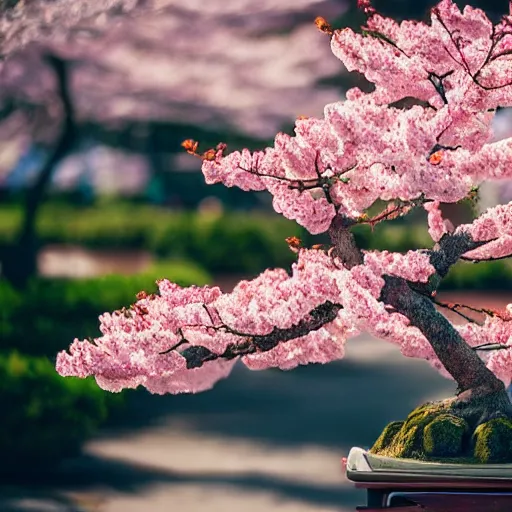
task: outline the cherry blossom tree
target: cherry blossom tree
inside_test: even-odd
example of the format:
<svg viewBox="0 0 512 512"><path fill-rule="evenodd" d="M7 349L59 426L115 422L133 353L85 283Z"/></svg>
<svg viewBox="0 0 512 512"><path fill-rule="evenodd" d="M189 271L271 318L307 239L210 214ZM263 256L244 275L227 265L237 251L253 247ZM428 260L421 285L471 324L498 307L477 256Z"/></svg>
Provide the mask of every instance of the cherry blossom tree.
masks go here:
<svg viewBox="0 0 512 512"><path fill-rule="evenodd" d="M359 0L367 21L361 32L332 28L322 17L315 24L330 37L332 51L350 71L362 73L375 87L368 94L355 87L347 92L346 100L326 105L323 119L301 118L296 120L294 137L279 132L273 146L262 151L227 152L225 143L204 151L192 140L184 141L186 151L201 158L206 183L221 183L247 190L267 190L273 197L273 209L315 234L328 233L331 244L304 248L298 239L287 240L298 259L291 269L269 269L251 281L241 281L231 293L222 293L218 287L181 287L166 280L159 281L159 294L140 293L132 307L100 316L102 337L83 341L75 340L68 351L58 354L57 369L61 375L94 376L101 387L114 392L143 385L153 393L200 392L227 376L238 359L251 369L279 368L288 370L301 364L324 363L343 358L346 340L364 331L400 346L403 356L422 358L458 383L458 396L444 403L451 413L465 420L472 429L498 417L512 418L512 405L505 390L512 377L512 305L503 311L482 310L486 317L482 324L472 319L463 306L438 303L471 321L455 326L437 308L436 290L452 266L462 260L480 262L512 256L512 202L489 209L471 223L455 227L443 216L439 205L474 198L479 184L488 179L503 180L512 178L512 137L493 143L491 125L496 108L512 106L512 15L507 15L494 25L481 10L467 7L462 11L450 0L444 0L431 10L431 23L405 21L400 24L379 14L367 0ZM375 224L406 215L414 209L425 209L434 247L401 254L384 251L363 251L357 247L351 229L359 223Z"/></svg>
<svg viewBox="0 0 512 512"><path fill-rule="evenodd" d="M262 0L256 4L243 0L219 0L183 2L179 0L34 0L26 1L8 0L0 4L0 190L20 158L35 155L40 163L24 181L28 188L25 200L23 221L13 243L0 248L2 275L19 287L37 272L37 248L36 217L51 183L63 184L66 180L65 158L80 155L91 139L124 150L124 162L130 152L134 161L131 167L140 166L135 150L147 158L158 183L169 183L177 178L167 170L183 169L180 146L182 130L187 129L217 139L216 133L235 133L248 144L256 140L268 140L297 112L318 115L324 104L339 97L339 85L335 83L318 86L318 81L327 79L339 71L339 62L332 56L320 33L310 30L310 21L317 9L335 18L346 12L347 4L338 0ZM130 181L129 173L117 172L117 182ZM116 168L124 164L119 157Z"/></svg>

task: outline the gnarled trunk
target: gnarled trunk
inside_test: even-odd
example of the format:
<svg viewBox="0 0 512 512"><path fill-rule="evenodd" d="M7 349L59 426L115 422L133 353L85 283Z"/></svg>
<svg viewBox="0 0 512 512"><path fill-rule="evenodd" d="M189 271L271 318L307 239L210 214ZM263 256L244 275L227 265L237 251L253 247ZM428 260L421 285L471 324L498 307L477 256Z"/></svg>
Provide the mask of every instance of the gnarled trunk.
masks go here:
<svg viewBox="0 0 512 512"><path fill-rule="evenodd" d="M436 271L427 284L409 283L403 279L389 276L385 278L386 283L382 291L381 300L408 318L411 324L419 329L429 342L440 361L458 384L459 393L455 401L466 421L476 426L489 419L501 416L512 417L512 405L503 384L486 366L475 351L467 344L447 318L437 311L430 297L452 265L456 263L464 253L481 245L471 240L468 235L446 235L430 254L430 260ZM363 262L362 254L349 230L352 223L338 215L332 223L329 233L334 246L335 254L350 268Z"/></svg>

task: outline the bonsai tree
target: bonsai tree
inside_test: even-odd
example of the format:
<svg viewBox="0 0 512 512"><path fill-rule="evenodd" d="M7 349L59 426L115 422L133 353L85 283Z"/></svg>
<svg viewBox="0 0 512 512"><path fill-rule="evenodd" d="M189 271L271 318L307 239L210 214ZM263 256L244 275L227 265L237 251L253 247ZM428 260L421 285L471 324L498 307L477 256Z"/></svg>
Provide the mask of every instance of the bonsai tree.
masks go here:
<svg viewBox="0 0 512 512"><path fill-rule="evenodd" d="M406 21L400 24L378 14L368 1L358 2L367 17L361 34L348 29L334 29L321 17L315 24L330 37L332 50L348 69L362 73L375 87L370 93L354 88L348 91L345 100L325 106L324 119L298 118L293 137L279 132L272 148L255 152L244 150L227 154L225 144L200 152L198 143L188 139L183 145L188 152L201 158L206 182L272 193L274 210L299 223L313 234L328 233L331 244L305 248L297 238L286 239L298 256L290 271L270 268L251 281L241 281L231 293L222 293L218 287L181 287L166 280L159 281L159 294L140 293L132 307L100 316L102 337L74 343L57 357L57 371L63 376L95 377L99 386L114 392L143 385L153 393L199 392L211 388L218 380L227 377L238 359L255 371L271 367L291 369L300 364L326 363L343 357L345 341L363 331L399 345L404 356L423 358L459 385L455 398L422 406L404 421L388 425L372 451L396 457L431 458L459 456L482 462L512 461L512 405L505 390L512 377L512 307L500 312L485 310L486 321L453 325L436 307L436 291L451 267L461 260L479 262L512 256L512 203L489 209L471 223L455 227L443 216L440 203L455 203L474 196L481 181L512 179L512 139L491 143L491 122L497 107L512 106L512 15L505 16L494 26L481 10L466 7L463 12L450 0L444 0L431 10L431 24ZM402 253L360 250L351 229L359 223L377 224L424 208L435 247ZM461 313L461 305L446 305Z"/></svg>

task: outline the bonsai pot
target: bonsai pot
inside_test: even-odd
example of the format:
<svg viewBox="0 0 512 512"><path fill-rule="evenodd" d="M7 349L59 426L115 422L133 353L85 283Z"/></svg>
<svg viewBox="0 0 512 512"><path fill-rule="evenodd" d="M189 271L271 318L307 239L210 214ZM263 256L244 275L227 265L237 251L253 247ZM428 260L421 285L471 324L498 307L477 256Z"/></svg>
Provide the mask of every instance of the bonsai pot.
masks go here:
<svg viewBox="0 0 512 512"><path fill-rule="evenodd" d="M410 459L388 457L371 453L360 448L352 448L346 461L346 470L347 478L355 483L356 487L367 489L367 505L356 509L369 512L390 509L394 509L406 512L512 512L512 464L475 464L428 462Z"/></svg>

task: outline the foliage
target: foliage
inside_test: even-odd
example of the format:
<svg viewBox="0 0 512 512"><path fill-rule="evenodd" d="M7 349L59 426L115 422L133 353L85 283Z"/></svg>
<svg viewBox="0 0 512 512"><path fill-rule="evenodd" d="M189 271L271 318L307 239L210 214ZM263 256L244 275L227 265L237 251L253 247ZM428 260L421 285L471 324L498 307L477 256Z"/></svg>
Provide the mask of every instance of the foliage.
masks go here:
<svg viewBox="0 0 512 512"><path fill-rule="evenodd" d="M163 208L119 203L84 209L50 203L42 207L37 227L40 244L62 243L76 244L93 249L107 248L128 249L146 249L160 258L181 258L194 261L211 272L234 272L251 274L261 271L267 266L288 266L294 259L284 240L288 236L297 236L307 242L313 238L295 224L279 217L263 213L230 212L220 215L170 211ZM0 208L0 239L6 244L12 242L20 216L20 211L14 204ZM226 251L231 256L226 258Z"/></svg>
<svg viewBox="0 0 512 512"><path fill-rule="evenodd" d="M55 352L64 348L77 336L86 337L98 335L98 316L107 310L115 310L131 304L139 291L144 290L150 293L156 290L155 280L169 276L182 286L201 285L210 281L209 275L198 266L180 261L156 264L145 273L130 276L114 275L78 280L47 278L33 279L26 290L22 292L15 290L5 281L0 280L0 295L2 299L2 308L0 312L0 325L4 334L0 342L0 350L15 348L27 354L54 356Z"/></svg>
<svg viewBox="0 0 512 512"><path fill-rule="evenodd" d="M83 441L88 438L107 417L109 409L118 406L121 399L118 395L111 395L104 392L90 379L62 379L56 372L50 361L43 357L37 358L22 355L15 351L0 353L0 403L3 412L0 424L0 450L2 454L2 472L22 471L27 472L40 470L56 463L64 457L72 456L78 452Z"/></svg>
<svg viewBox="0 0 512 512"><path fill-rule="evenodd" d="M79 208L51 201L43 206L38 221L38 234L42 245L53 243L62 244L77 244L92 249L146 249L160 258L179 258L196 263L212 273L236 273L252 275L270 267L288 267L296 258L285 243L285 237L297 236L305 246L324 241L324 237L314 237L292 222L276 216L263 213L229 212L220 215L170 211L160 208L137 204L116 202L87 208ZM431 247L433 242L426 228L416 220L412 224L399 221L378 224L373 229L365 224L355 226L353 230L358 246L365 249L398 252ZM454 266L442 284L442 288L459 289L499 289L508 287L507 280L512 278L512 263L505 261L474 264L464 263ZM21 214L19 204L0 205L0 240L7 244L13 239Z"/></svg>
<svg viewBox="0 0 512 512"><path fill-rule="evenodd" d="M23 112L33 105L42 106L54 115L55 98L40 54L49 51L64 59L81 62L76 74L79 78L70 85L79 118L85 121L84 138L90 136L92 123L104 123L103 131L112 132L119 126L148 120L165 122L170 119L219 130L229 128L262 136L271 135L297 111L319 111L324 102L338 93L339 84L315 88L316 80L339 72L339 66L334 59L328 60L329 51L321 37L307 27L319 7L315 0L270 2L264 1L248 11L245 3L233 2L227 6L223 0L210 0L207 10L202 4L184 4L178 0L162 0L157 3L125 0L86 1L77 9L66 0L31 0L30 5L16 0L4 0L5 9L0 9L0 23L4 37L0 43L0 53L4 58L5 76L2 93L19 101L18 109ZM322 12L339 16L348 7L345 1L322 0ZM144 149L155 142L152 134L146 138L137 130L135 142L127 146L131 150ZM222 58L223 66L213 66L209 55L204 52L205 46ZM280 78L274 77L275 55L289 55L280 61ZM242 62L232 49L250 47ZM173 140L158 144L166 153L173 150ZM94 32L94 38L73 37L82 32ZM257 119L248 124L245 120L248 109ZM197 45L196 33L203 33L202 45ZM229 94L229 85L237 87L237 95ZM35 81L42 84L36 92L30 85ZM299 88L295 78L299 73L302 81ZM102 82L100 91L94 84ZM217 81L225 85L221 88L216 86ZM21 68L19 76L14 71Z"/></svg>
<svg viewBox="0 0 512 512"><path fill-rule="evenodd" d="M442 282L440 289L451 289L466 290L470 289L479 290L504 290L509 291L512 280L512 262L504 260L479 263L462 262L452 267L446 277Z"/></svg>
<svg viewBox="0 0 512 512"><path fill-rule="evenodd" d="M36 279L30 282L28 289L21 292L0 279L0 295L2 302L0 313L0 328L2 335L0 346L0 402L3 412L0 424L0 442L4 471L36 471L58 462L62 459L76 454L85 440L106 420L108 415L121 409L125 399L123 394L112 395L101 390L92 379L64 379L55 372L54 364L47 357L53 358L56 351L61 350L76 336L96 336L98 331L98 315L109 309L117 309L130 304L139 291L156 289L155 280L169 275L184 286L207 283L210 279L207 273L195 265L178 261L155 264L147 273L130 276L110 275L99 278L78 280L54 279Z"/></svg>

